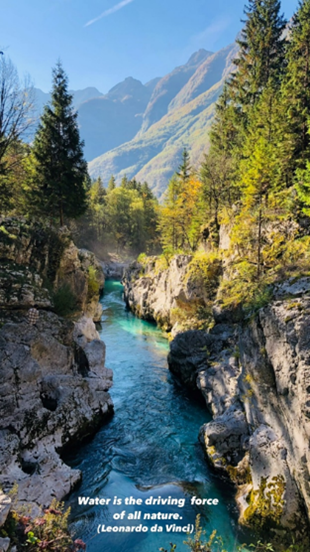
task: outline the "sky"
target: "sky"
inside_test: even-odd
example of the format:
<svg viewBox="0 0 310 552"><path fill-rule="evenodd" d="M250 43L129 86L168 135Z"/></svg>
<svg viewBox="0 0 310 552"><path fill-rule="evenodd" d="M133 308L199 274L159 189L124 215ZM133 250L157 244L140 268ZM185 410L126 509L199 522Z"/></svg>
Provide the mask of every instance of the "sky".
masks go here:
<svg viewBox="0 0 310 552"><path fill-rule="evenodd" d="M51 70L57 60L61 60L68 75L70 88L75 90L93 86L103 93L130 75L144 83L156 77L163 76L179 65L184 64L193 53L201 48L216 51L233 42L241 27L245 0L0 0L0 50L10 57L21 75L29 74L35 86L48 93L51 87ZM282 0L282 10L289 19L297 8L298 0Z"/></svg>

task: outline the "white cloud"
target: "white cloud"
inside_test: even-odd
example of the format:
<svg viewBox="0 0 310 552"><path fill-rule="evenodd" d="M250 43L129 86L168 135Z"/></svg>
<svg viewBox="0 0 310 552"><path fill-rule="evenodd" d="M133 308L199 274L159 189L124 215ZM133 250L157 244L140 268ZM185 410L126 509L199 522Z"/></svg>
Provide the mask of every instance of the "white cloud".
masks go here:
<svg viewBox="0 0 310 552"><path fill-rule="evenodd" d="M93 24L99 20L112 14L118 11L124 7L125 6L134 1L135 0L122 0L121 2L109 9L105 11L97 17L91 20L85 24L85 27L89 26Z"/></svg>

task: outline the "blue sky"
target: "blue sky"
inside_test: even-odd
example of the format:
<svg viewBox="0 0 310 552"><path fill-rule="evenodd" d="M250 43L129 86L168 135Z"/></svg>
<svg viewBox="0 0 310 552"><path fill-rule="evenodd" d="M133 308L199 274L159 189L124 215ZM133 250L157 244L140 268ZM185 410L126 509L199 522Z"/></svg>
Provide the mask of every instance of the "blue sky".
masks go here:
<svg viewBox="0 0 310 552"><path fill-rule="evenodd" d="M215 51L232 42L240 28L245 0L0 0L0 46L16 65L20 74L29 73L37 87L49 91L51 84L51 68L60 57L65 69L69 76L70 88L77 89L94 86L104 93L127 76L132 76L144 82L171 71L176 66L185 63L191 54L200 48ZM297 6L299 0L282 0L284 15L291 17Z"/></svg>

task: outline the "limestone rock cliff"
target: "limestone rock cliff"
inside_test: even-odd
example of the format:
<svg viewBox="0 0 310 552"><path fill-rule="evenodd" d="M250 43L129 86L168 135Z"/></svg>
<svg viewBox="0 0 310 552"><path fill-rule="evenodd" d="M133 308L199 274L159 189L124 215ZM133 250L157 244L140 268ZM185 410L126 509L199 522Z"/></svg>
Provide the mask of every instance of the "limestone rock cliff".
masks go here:
<svg viewBox="0 0 310 552"><path fill-rule="evenodd" d="M196 386L200 389L214 420L201 427L200 438L210 463L221 473L225 473L238 485L237 500L240 511L240 521L246 524L294 530L297 535L305 530L306 519L310 520L310 488L309 484L310 462L309 452L310 408L309 394L310 388L309 373L310 349L310 279L303 278L296 282L288 282L275 288L272 301L255 316L240 323L217 323L209 333L198 332L179 334L172 343L169 358L170 369L186 383L196 381Z"/></svg>
<svg viewBox="0 0 310 552"><path fill-rule="evenodd" d="M208 331L189 330L182 333L175 325L168 360L170 370L180 378L186 386L200 390L214 419L202 427L199 436L206 453L208 461L221 476L228 477L235 483L241 523L275 531L293 531L297 538L305 533L310 519L310 487L309 483L310 465L309 449L310 413L310 370L310 278L290 280L273 288L270 303L252 315L218 308L215 304L213 311L213 323ZM138 264L130 268L125 277L125 294L129 307L140 316L158 321L169 330L173 322L173 309L177 306L184 310L194 300L203 302L208 299L201 287L192 285L186 274L191 257L181 255L174 258L170 267L156 272L154 258L145 268Z"/></svg>
<svg viewBox="0 0 310 552"><path fill-rule="evenodd" d="M9 490L14 483L18 483L18 498L20 502L30 502L45 506L49 505L53 497L60 499L64 497L78 481L81 475L78 471L72 470L62 462L59 453L67 446L78 443L82 438L93 433L104 419L112 410L112 402L107 392L112 384L112 372L104 367L105 355L105 348L94 327L91 339L83 333L83 326L61 319L51 312L41 312L38 321L35 325L30 325L25 317L4 324L0 331L0 374L1 380L0 401L0 485L5 490Z"/></svg>
<svg viewBox="0 0 310 552"><path fill-rule="evenodd" d="M5 493L17 482L19 503L27 503L35 511L40 506L48 506L53 498L62 499L80 479L81 473L70 468L61 460L61 453L69 446L78 444L83 438L94 433L99 426L114 410L108 391L112 384L112 371L105 367L105 345L99 338L93 319L100 315L97 308L99 293L104 284L104 276L100 265L92 253L76 249L66 229L58 231L16 219L1 220L0 243L0 381L0 485ZM76 303L72 314L65 319L56 312L55 295L63 286L74 294ZM38 310L38 319L33 325L28 322L28 311L32 306Z"/></svg>
<svg viewBox="0 0 310 552"><path fill-rule="evenodd" d="M154 257L149 257L145 265L137 262L132 264L125 271L123 280L124 286L125 300L129 308L138 316L146 320L154 321L161 327L169 331L177 322L176 310L179 309L185 310L195 304L205 305L206 296L199 282L198 282L188 274L188 269L193 256L189 255L178 255L173 257L169 265L163 261L161 266L158 262L158 258Z"/></svg>
<svg viewBox="0 0 310 552"><path fill-rule="evenodd" d="M26 309L32 307L53 309L53 293L65 285L71 289L76 299L76 310L87 314L91 317L96 315L99 291L104 288L104 274L100 263L92 252L78 249L74 244L67 229L63 228L58 231L51 227L43 227L37 223L31 224L22 219L12 218L0 219L0 311ZM94 270L96 282L96 292L92 291L89 270L91 266Z"/></svg>

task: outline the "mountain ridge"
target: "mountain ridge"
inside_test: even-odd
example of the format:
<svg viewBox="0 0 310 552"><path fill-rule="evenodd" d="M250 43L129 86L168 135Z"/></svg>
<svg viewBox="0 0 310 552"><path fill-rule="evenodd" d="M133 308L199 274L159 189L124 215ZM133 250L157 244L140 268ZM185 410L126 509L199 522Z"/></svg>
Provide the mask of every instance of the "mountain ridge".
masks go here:
<svg viewBox="0 0 310 552"><path fill-rule="evenodd" d="M224 81L234 68L233 61L239 51L236 42L216 52L208 51L202 48L191 55L186 63L177 67L162 77L157 77L144 84L130 75L103 95L96 87L88 87L83 90L72 91L74 108L77 112L81 137L85 142L84 153L89 165L89 172L92 178L101 177L105 185L113 173L118 183L124 174L129 178L135 177L142 181L146 180L158 197L162 196L169 180L179 163L184 146L189 150L192 164L198 164L204 152L208 150L209 143L208 134L214 113L215 104L222 90ZM36 88L39 106L37 111L42 111L43 105L49 101L50 95Z"/></svg>
<svg viewBox="0 0 310 552"><path fill-rule="evenodd" d="M207 52L201 58L201 62L197 64L191 74L187 73L187 78L185 83L166 106L164 115L144 129L143 124L141 128L133 139L93 159L89 164L89 172L93 178L101 177L105 183L113 173L118 182L125 174L129 179L134 177L142 181L146 180L158 197L162 197L168 182L179 163L182 151L185 146L190 151L192 164L197 164L209 147L208 134L213 119L215 104L223 88L224 82L234 67L232 62L238 51L237 44L232 44L217 52L213 53ZM178 68L159 81L155 88L145 113L148 114L154 105L154 98L159 89L176 74ZM195 54L190 58L195 59Z"/></svg>

